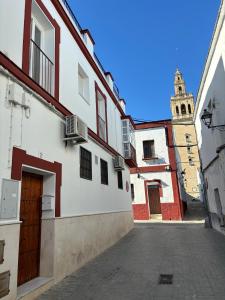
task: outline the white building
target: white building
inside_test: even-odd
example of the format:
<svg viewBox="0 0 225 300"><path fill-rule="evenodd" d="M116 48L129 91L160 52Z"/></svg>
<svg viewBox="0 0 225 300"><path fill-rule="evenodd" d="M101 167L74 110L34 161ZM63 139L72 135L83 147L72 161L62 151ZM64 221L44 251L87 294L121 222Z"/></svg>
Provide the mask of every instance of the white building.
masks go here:
<svg viewBox="0 0 225 300"><path fill-rule="evenodd" d="M129 168L131 151L131 145L128 139L124 145L122 138L122 120L129 120L124 111L124 101L119 98L111 74L104 71L94 53L94 42L88 30L82 30L64 0L25 0L15 1L1 0L0 7L0 166L0 277L1 284L0 297L7 299L15 299L26 291L32 298L78 268L110 246L127 233L133 227ZM128 150L126 163L123 168L123 147ZM65 116L78 115L78 121L71 119L66 120ZM113 164L113 158L117 158L116 165Z"/></svg>
<svg viewBox="0 0 225 300"><path fill-rule="evenodd" d="M223 232L224 232L225 198L225 176L224 172L225 168L225 126L220 126L225 124L225 91L224 87L225 83L225 72L224 68L225 60L225 27L224 23L225 17L225 2L222 1L212 39L199 89L196 106L194 119L196 128L198 143L202 166L202 175L203 173L202 183L204 183L206 200L208 204L209 213L213 227Z"/></svg>
<svg viewBox="0 0 225 300"><path fill-rule="evenodd" d="M170 120L161 120L163 121L148 122L135 125L135 139L137 158L137 167L131 168L131 185L133 205L134 220L148 220L153 218L167 220L180 220L183 216L183 208L180 196L177 178L177 172L175 152L173 141L172 125Z"/></svg>

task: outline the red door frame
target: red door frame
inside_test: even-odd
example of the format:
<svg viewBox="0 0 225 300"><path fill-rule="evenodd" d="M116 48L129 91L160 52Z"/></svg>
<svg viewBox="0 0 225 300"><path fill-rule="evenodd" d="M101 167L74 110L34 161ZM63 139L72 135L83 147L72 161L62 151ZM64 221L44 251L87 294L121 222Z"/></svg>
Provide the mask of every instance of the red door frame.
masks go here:
<svg viewBox="0 0 225 300"><path fill-rule="evenodd" d="M23 165L25 165L33 167L54 173L55 173L56 178L55 185L55 217L60 217L61 211L61 194L62 172L62 164L58 162L54 162L54 163L29 155L24 150L14 147L13 148L12 160L11 179L22 181L22 169Z"/></svg>
<svg viewBox="0 0 225 300"><path fill-rule="evenodd" d="M154 180L144 180L145 198L146 196L146 206L147 204L149 216L151 216L151 212L149 203L148 192L148 187L149 183L153 182L157 182L158 183L159 191L160 199L163 195L163 191L162 187L161 180L157 179L152 179ZM160 201L160 207L161 205L161 203ZM161 207L161 211L162 211L162 207Z"/></svg>

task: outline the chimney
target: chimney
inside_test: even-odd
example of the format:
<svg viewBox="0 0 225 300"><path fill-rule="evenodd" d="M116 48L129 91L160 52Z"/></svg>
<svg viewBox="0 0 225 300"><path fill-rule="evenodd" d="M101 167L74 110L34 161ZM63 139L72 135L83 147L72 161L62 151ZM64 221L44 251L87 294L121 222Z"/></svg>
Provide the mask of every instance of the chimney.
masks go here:
<svg viewBox="0 0 225 300"><path fill-rule="evenodd" d="M126 107L126 103L124 99L120 98L119 103L121 107L125 114Z"/></svg>
<svg viewBox="0 0 225 300"><path fill-rule="evenodd" d="M108 83L111 89L113 90L114 80L114 79L111 73L109 72L105 72L105 75Z"/></svg>
<svg viewBox="0 0 225 300"><path fill-rule="evenodd" d="M94 48L95 42L91 35L90 31L88 29L85 29L81 30L81 33L84 37L85 42L87 47L89 51L93 56L94 52Z"/></svg>

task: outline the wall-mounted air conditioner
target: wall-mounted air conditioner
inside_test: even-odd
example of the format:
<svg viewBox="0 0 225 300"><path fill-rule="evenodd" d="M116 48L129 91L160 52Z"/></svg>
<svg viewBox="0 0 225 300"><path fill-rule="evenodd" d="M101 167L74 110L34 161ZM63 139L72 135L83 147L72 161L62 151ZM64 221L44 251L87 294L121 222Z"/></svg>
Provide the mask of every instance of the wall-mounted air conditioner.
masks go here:
<svg viewBox="0 0 225 300"><path fill-rule="evenodd" d="M73 143L74 144L87 142L88 140L88 130L87 126L79 117L75 115L70 115L72 116L66 116L65 130L65 134L66 136L64 139L64 141L69 141Z"/></svg>
<svg viewBox="0 0 225 300"><path fill-rule="evenodd" d="M114 159L113 157L113 161L114 169L117 171L124 170L124 161L123 157L122 157L120 155L116 156Z"/></svg>

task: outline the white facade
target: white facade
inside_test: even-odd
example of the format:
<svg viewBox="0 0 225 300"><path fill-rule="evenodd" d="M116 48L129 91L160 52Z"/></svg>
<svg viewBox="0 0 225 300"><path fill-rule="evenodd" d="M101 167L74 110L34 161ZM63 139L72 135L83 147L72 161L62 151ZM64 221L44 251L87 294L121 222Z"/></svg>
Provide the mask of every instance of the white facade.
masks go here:
<svg viewBox="0 0 225 300"><path fill-rule="evenodd" d="M159 188L160 204L161 208L159 214L161 214L163 219L181 218L180 211L180 201L177 182L174 165L171 161L172 157L176 155L173 149L169 156L169 150L172 140L172 129L168 127L169 122L165 121L159 122L146 124L137 124L135 127L135 139L137 158L137 168L131 169L131 183L133 186L134 191L133 196L133 208L134 216L136 220L153 218L155 213L151 213L151 200L148 191L148 187L152 185ZM144 144L147 140L153 143L151 157L145 157ZM168 132L170 132L170 137L168 137ZM173 211L177 209L177 213ZM175 205L176 209L172 206Z"/></svg>
<svg viewBox="0 0 225 300"><path fill-rule="evenodd" d="M225 127L216 127L216 126L225 124L225 93L224 89L225 77L224 65L225 61L225 28L224 24L225 10L225 3L222 1L210 48L204 70L200 85L196 106L194 119L196 128L198 143L202 165L203 179L202 185L204 182L206 200L208 203L208 207L213 227L223 232L224 217L225 213L225 179L224 170L225 164L224 155L225 133ZM201 117L204 111L205 109L212 114L212 122L209 129L201 120Z"/></svg>
<svg viewBox="0 0 225 300"><path fill-rule="evenodd" d="M54 172L41 167L35 167L31 164L22 165L22 171L43 175L43 195L50 195L53 199L53 205L52 210L42 211L40 263L40 276L46 279L45 285L32 294L30 298L75 270L110 246L129 231L133 226L131 209L130 184L129 168L126 164L122 172L123 188L118 188L118 182L117 173L114 169L113 162L115 155L123 155L122 132L122 123L121 118L124 112L120 109L119 100L113 92L113 81L103 73L99 66L97 72L87 53L95 60L91 39L87 33L81 34L60 0L62 16L56 8L56 1L42 0L32 1L32 14L42 32L42 47L56 66L56 59L54 44L56 37L52 32L53 28L49 22L43 7L51 14L52 19L56 21L60 29L59 64L59 104L50 103L50 98L54 100L55 80L54 74L56 67L52 72L52 81L48 92L54 96L46 95L37 85L21 72L24 58L24 22L26 6L29 1L11 1L3 0L0 4L0 149L1 156L0 163L0 195L2 191L3 179L11 179L13 166L13 148L25 150L27 157L46 165L52 165L56 162L62 165L62 179L60 191L60 215L55 217L55 206L57 179ZM18 294L23 294L23 288L17 289L17 273L20 219L20 194L22 182L18 180L18 209L15 219L0 219L0 240L5 240L4 262L0 266L0 273L10 270L10 293L3 299L15 299ZM73 146L62 141L65 136L65 118L66 112L79 116L87 125L90 130L87 143ZM96 95L96 85L104 96L106 101L108 141L102 141L98 134ZM80 177L80 146L91 152L92 160L92 180L87 180ZM108 166L108 184L101 184L100 158L106 161ZM85 78L85 93L81 96L81 90L78 85L79 79L79 69ZM72 33L74 29L82 41L77 42ZM68 29L69 19L74 25ZM14 88L15 96L9 93Z"/></svg>

